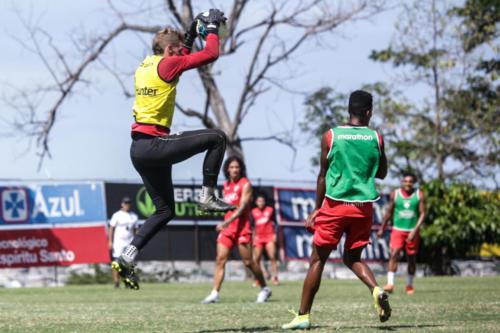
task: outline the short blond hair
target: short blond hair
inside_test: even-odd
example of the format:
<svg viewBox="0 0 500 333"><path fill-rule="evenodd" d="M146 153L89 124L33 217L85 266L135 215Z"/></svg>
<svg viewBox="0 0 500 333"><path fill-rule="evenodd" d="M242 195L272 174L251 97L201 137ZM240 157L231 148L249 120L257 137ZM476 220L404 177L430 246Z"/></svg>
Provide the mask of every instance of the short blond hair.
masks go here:
<svg viewBox="0 0 500 333"><path fill-rule="evenodd" d="M153 39L152 48L154 55L163 55L165 48L169 45L173 45L178 44L183 42L183 34L179 31L175 29L170 27L166 27L165 29L158 31Z"/></svg>

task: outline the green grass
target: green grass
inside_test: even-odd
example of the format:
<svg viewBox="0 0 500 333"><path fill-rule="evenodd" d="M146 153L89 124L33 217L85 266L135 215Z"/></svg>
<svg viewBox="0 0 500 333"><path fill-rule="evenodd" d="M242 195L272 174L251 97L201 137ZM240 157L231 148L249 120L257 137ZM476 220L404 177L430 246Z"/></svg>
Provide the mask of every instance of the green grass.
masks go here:
<svg viewBox="0 0 500 333"><path fill-rule="evenodd" d="M273 288L273 297L267 304L259 305L253 303L258 292L247 282L228 282L224 284L220 304L202 305L198 303L211 289L209 284L190 284L178 283L141 285L141 291L115 290L110 286L75 286L59 288L31 289L0 289L0 332L203 332L279 332L279 326L293 318L286 309L298 307L302 282L287 282ZM416 295L408 296L402 292L404 285L402 280L397 281L397 289L390 299L394 314L387 323L381 324L376 316L368 290L357 280L324 280L313 307L312 321L314 326L311 332L374 332L387 331L410 332L500 332L500 277L478 278L434 278L416 279Z"/></svg>

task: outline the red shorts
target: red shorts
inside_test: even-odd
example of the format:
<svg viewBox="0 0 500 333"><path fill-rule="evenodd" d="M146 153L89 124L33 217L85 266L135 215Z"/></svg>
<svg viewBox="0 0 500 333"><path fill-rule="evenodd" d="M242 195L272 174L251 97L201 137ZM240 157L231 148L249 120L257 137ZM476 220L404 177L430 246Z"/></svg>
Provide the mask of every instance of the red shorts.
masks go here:
<svg viewBox="0 0 500 333"><path fill-rule="evenodd" d="M404 231L393 229L391 233L390 240L390 248L399 250L404 248L407 255L414 255L417 253L420 240L419 232L417 232L413 240L408 242L407 238L410 233L409 231Z"/></svg>
<svg viewBox="0 0 500 333"><path fill-rule="evenodd" d="M275 235L273 232L272 234L256 235L253 242L254 247L258 247L260 248L264 247L267 243L270 243L275 242Z"/></svg>
<svg viewBox="0 0 500 333"><path fill-rule="evenodd" d="M355 204L344 203L326 198L325 199L315 219L313 240L315 245L322 247L329 247L336 249L344 232L346 236L344 248L348 250L364 246L370 242L371 229L373 217L373 207L371 203Z"/></svg>
<svg viewBox="0 0 500 333"><path fill-rule="evenodd" d="M231 249L237 244L246 244L251 243L251 239L252 237L251 233L228 233L220 232L217 239L217 243L221 243L222 244L229 249Z"/></svg>

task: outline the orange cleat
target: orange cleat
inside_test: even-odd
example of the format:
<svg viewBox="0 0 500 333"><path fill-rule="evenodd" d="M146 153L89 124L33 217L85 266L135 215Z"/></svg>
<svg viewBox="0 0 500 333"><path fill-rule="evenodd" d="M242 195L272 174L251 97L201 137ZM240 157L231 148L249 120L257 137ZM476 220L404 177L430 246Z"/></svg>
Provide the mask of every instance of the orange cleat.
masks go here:
<svg viewBox="0 0 500 333"><path fill-rule="evenodd" d="M406 291L407 295L413 295L415 291L414 290L413 286L409 285L406 286Z"/></svg>
<svg viewBox="0 0 500 333"><path fill-rule="evenodd" d="M390 284L386 284L383 288L383 290L389 293L392 293L394 290L394 285Z"/></svg>
<svg viewBox="0 0 500 333"><path fill-rule="evenodd" d="M253 284L252 282L252 287L256 288L254 287L260 287L260 284L258 280L254 280Z"/></svg>

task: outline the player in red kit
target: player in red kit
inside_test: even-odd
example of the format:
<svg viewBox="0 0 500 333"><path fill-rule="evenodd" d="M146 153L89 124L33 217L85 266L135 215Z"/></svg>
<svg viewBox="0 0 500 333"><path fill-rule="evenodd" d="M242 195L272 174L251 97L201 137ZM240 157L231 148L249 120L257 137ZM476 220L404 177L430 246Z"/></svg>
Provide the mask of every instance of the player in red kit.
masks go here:
<svg viewBox="0 0 500 333"><path fill-rule="evenodd" d="M234 246L238 246L239 253L244 264L254 275L255 279L259 281L261 288L256 301L258 303L264 303L271 295L271 289L267 286L260 267L255 261L252 256L250 217L250 204L252 193L252 189L251 184L246 177L246 168L244 162L239 158L235 156L228 158L225 162L223 168L226 179L224 183L224 200L229 203L238 207L234 210L228 211L224 217L224 221L217 225L217 230L219 233L217 240L217 254L213 285L213 290L202 302L203 304L216 303L219 299L219 293L224 277L226 263Z"/></svg>
<svg viewBox="0 0 500 333"><path fill-rule="evenodd" d="M254 257L256 262L260 266L263 250L265 249L269 259L271 261L272 277L273 284L278 284L278 270L276 256L276 236L274 228L274 210L271 206L266 206L266 200L264 195L258 195L255 202L257 207L253 208L251 212L255 227L254 248Z"/></svg>

